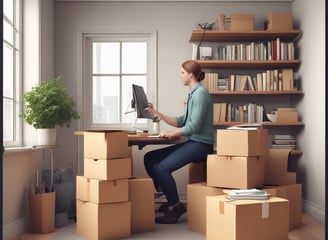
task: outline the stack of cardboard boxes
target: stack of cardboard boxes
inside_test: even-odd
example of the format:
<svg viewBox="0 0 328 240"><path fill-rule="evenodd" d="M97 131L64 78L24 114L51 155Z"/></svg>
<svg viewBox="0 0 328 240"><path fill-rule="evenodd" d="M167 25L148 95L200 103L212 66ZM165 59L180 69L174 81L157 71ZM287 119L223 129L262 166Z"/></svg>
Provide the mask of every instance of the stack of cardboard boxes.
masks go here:
<svg viewBox="0 0 328 240"><path fill-rule="evenodd" d="M254 239L288 239L288 229L298 225L301 217L301 209L299 205L301 201L300 185L296 185L295 173L287 173L286 160L281 161L284 165L283 172L281 165L272 163L277 157L274 150L269 152L267 146L267 131L261 127L257 129L236 129L218 130L217 135L217 155L209 155L207 162L207 183L199 183L189 184L187 188L188 225L190 230L200 233L206 234L207 239L233 239L237 240ZM279 173L284 172L278 176L284 176L284 181L278 184L295 184L293 185L264 187L267 192L272 195L269 200L241 200L231 201L226 198L227 189L239 189L262 188L266 184L277 184L275 174L270 175L275 168ZM254 228L254 232L249 230ZM269 158L269 164L266 163ZM278 154L279 158L283 157Z"/></svg>
<svg viewBox="0 0 328 240"><path fill-rule="evenodd" d="M77 176L77 233L81 236L87 239L118 239L130 237L131 232L140 232L153 230L154 226L154 206L152 184L151 179L137 178L132 178L132 172L131 151L128 146L128 137L127 132L121 131L108 131L104 132L84 132L84 176Z"/></svg>

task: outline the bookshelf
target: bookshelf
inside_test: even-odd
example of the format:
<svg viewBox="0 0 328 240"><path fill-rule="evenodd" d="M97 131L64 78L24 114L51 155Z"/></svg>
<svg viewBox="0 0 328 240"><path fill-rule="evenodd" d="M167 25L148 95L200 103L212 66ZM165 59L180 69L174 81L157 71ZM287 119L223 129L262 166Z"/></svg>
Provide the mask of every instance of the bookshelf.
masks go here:
<svg viewBox="0 0 328 240"><path fill-rule="evenodd" d="M262 40L263 41L271 40L278 37L284 41L291 41L297 39L301 34L300 30L276 31L268 31L264 30L252 31L222 31L208 30L204 32L203 30L194 30L190 38L189 42L200 42L202 38L203 34L204 34L203 42L240 42L240 41L244 42L251 41L249 42Z"/></svg>
<svg viewBox="0 0 328 240"><path fill-rule="evenodd" d="M201 42L203 46L212 46L212 51L218 51L217 46L226 46L240 44L245 54L250 54L247 45L257 43L265 42L269 44L274 48L278 46L277 42L279 37L279 43L285 42L291 42L296 43L302 34L301 30L296 30L284 31L269 31L265 30L247 31L236 31L196 30L192 31L189 42L197 45ZM263 58L242 56L241 59L249 59L247 60L240 60L240 53L235 52L237 57L232 60L226 54L225 60L196 60L206 72L214 71L219 73L219 78L222 78L221 74L226 74L223 78L231 77L227 74L239 74L242 72L250 71L250 75L256 76L259 70L263 72L290 69L296 73L301 63L301 60L292 58L279 58L272 55L269 58L266 52ZM243 103L260 102L264 105L268 105L278 107L283 102L291 108L295 104L294 98L299 98L304 95L304 91L295 88L280 90L273 89L265 91L250 91L250 89L241 91L230 90L230 86L228 91L211 90L210 93L213 97L214 103L227 101L229 103ZM295 133L304 127L304 123L300 121L294 122L263 122L262 124L265 128L269 128L271 132L275 133L280 131L284 132L289 131ZM222 121L213 121L214 128L225 128L246 123L237 121L236 122ZM302 150L291 150L291 156L298 156L302 154ZM277 54L267 44L267 51L273 51L271 54ZM282 50L278 48L277 52ZM257 60L259 59L267 59L265 60ZM283 60L275 60L277 59L285 59Z"/></svg>

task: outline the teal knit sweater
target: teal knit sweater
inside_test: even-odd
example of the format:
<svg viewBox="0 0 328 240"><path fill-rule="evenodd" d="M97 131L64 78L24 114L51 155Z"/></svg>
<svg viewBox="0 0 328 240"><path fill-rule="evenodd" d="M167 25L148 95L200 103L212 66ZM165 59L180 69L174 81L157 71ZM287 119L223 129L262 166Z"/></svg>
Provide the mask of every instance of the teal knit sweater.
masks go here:
<svg viewBox="0 0 328 240"><path fill-rule="evenodd" d="M214 142L213 114L213 102L212 97L209 93L207 89L200 84L197 84L190 92L188 96L188 102L187 109L185 114L176 118L178 125L182 130L183 135L187 137L191 140L201 142L208 144L213 144Z"/></svg>

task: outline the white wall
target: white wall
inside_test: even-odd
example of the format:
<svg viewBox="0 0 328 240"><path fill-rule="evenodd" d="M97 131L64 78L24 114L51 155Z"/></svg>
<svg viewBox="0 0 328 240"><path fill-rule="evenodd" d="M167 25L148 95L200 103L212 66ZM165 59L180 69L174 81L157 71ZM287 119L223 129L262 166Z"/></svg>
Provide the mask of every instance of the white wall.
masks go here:
<svg viewBox="0 0 328 240"><path fill-rule="evenodd" d="M298 163L298 178L303 184L304 210L324 223L325 211L325 113L325 33L325 0L315 0L311 1L303 0L296 0L293 4L292 8L295 19L303 33L299 43L300 51L300 58L302 62L299 72L302 82L302 88L305 92L304 97L298 106L298 110L305 124L304 132L303 130L298 139L299 147L305 152Z"/></svg>
<svg viewBox="0 0 328 240"><path fill-rule="evenodd" d="M199 22L213 22L220 13L252 13L256 14L256 28L263 28L263 22L266 16L272 11L291 11L291 3L277 2L249 2L243 1L230 3L226 2L160 2L156 3L146 2L131 3L123 2L55 2L55 58L56 74L62 76L66 80L72 94L77 100L80 73L78 63L82 59L78 59L79 53L79 32L86 30L118 30L122 31L137 30L158 30L158 102L159 110L168 114L175 115L181 114L184 110L183 104L187 92L179 80L180 64L184 61L191 58L191 45L189 41L191 32ZM59 131L59 149L57 153L57 163L62 166L69 165L76 165L78 151L76 147L77 137L72 134L77 125L75 123L72 129ZM134 150L135 174L139 175L144 173L142 160L144 151ZM180 192L185 192L188 175L186 167L177 174L177 183Z"/></svg>
<svg viewBox="0 0 328 240"><path fill-rule="evenodd" d="M42 150L28 150L21 152L7 152L4 154L3 167L3 186L4 190L3 201L3 232L2 239L12 239L19 234L26 230L28 222L27 200L26 189L34 182L36 170L40 171L44 168L49 168L50 164L49 153L45 150L43 155ZM54 47L53 43L54 29L54 4L52 0L23 0L23 26L25 31L23 33L23 73L24 91L29 90L42 79L46 79L53 76L54 70ZM35 145L36 141L35 130L33 127L24 124L24 145Z"/></svg>

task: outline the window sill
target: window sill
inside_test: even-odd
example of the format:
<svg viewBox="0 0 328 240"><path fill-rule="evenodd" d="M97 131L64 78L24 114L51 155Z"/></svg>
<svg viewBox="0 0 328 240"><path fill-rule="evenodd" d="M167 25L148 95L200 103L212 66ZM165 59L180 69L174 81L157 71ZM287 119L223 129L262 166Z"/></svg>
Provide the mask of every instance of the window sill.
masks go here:
<svg viewBox="0 0 328 240"><path fill-rule="evenodd" d="M4 154L16 153L23 152L31 151L36 150L47 149L51 148L55 148L57 146L21 146L19 147L5 147Z"/></svg>

